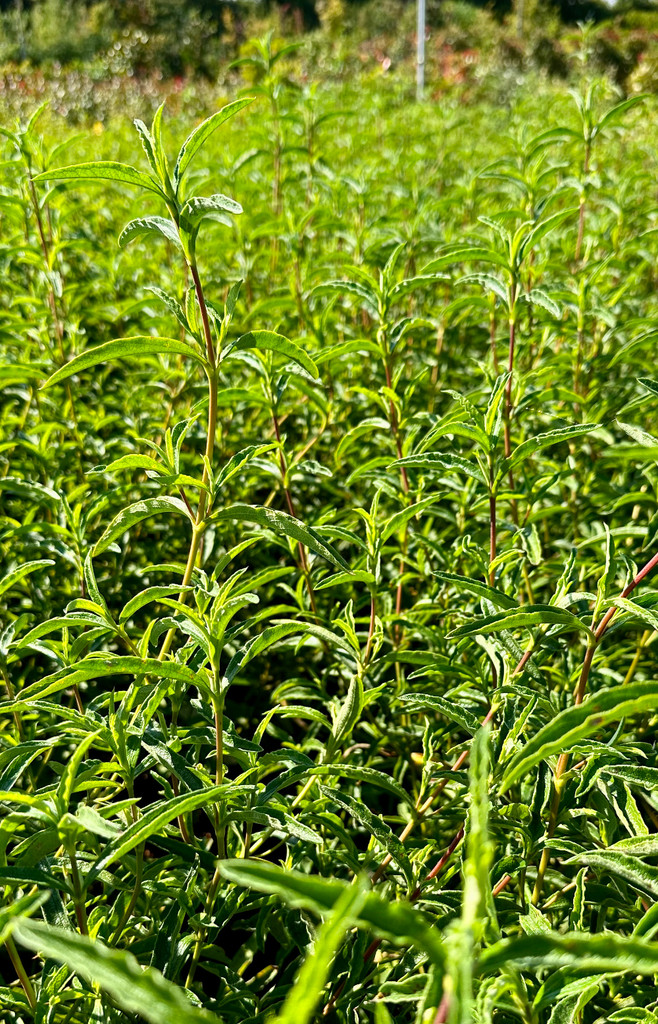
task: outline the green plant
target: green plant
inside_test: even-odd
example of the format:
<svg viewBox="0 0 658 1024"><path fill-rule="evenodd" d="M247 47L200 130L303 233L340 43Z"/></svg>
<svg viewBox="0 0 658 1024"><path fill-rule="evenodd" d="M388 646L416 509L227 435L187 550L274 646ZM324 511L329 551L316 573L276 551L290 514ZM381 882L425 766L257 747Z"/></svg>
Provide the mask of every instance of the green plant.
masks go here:
<svg viewBox="0 0 658 1024"><path fill-rule="evenodd" d="M199 121L197 92L128 133L122 120L62 142L60 122L50 113L3 130L0 460L0 672L6 696L0 703L0 998L7 1023L108 1021L339 1022L493 1024L653 1020L656 1015L656 826L656 530L655 235L650 150L655 111L649 100L629 132L625 106L589 119L594 157L583 185L584 130L572 128L570 99L548 84L519 92L505 109L486 102L416 106L395 79L288 88L271 39L256 48L254 103L243 97ZM170 163L169 132L187 136Z"/></svg>

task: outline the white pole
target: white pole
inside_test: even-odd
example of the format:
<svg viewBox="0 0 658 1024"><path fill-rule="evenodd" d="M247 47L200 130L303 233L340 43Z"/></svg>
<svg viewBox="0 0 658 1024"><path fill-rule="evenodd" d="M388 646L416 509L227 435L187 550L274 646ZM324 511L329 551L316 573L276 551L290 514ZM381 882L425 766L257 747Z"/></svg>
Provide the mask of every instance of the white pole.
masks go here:
<svg viewBox="0 0 658 1024"><path fill-rule="evenodd" d="M417 94L417 100L420 102L423 98L425 74L425 42L426 20L426 4L425 0L417 0L417 72L416 76Z"/></svg>

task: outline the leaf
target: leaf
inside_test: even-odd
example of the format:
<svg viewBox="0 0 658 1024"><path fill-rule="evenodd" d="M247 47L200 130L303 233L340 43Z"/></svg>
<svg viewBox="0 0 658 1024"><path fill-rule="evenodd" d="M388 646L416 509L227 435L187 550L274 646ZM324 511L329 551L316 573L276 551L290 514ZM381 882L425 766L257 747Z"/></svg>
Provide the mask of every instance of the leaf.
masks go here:
<svg viewBox="0 0 658 1024"><path fill-rule="evenodd" d="M38 868L24 868L16 866L0 867L0 884L13 885L19 888L26 889L36 886L56 889L71 894L71 889L63 879L55 876L48 872Z"/></svg>
<svg viewBox="0 0 658 1024"><path fill-rule="evenodd" d="M198 680L197 674L187 667L174 662L128 656L121 656L106 654L94 654L86 657L76 664L44 677L26 687L17 694L15 701L7 705L11 707L20 707L28 702L37 701L69 687L89 679L102 678L115 675L150 676L178 681L190 686L197 684Z"/></svg>
<svg viewBox="0 0 658 1024"><path fill-rule="evenodd" d="M133 358L142 358L148 355L181 355L192 359L201 364L205 362L202 355L190 346L178 340L151 336L136 336L131 338L112 340L88 350L70 360L51 375L42 386L42 389L48 388L88 368L114 359Z"/></svg>
<svg viewBox="0 0 658 1024"><path fill-rule="evenodd" d="M343 806L359 824L363 826L367 834L375 838L401 869L410 888L413 888L413 869L403 843L382 818L372 813L366 805L348 794L335 789L330 790L323 787L323 791L330 800Z"/></svg>
<svg viewBox="0 0 658 1024"><path fill-rule="evenodd" d="M437 695L417 693L402 694L400 700L404 702L405 708L412 712L421 711L436 711L458 724L473 737L479 731L481 723L478 718L455 701L450 701Z"/></svg>
<svg viewBox="0 0 658 1024"><path fill-rule="evenodd" d="M644 682L630 684L600 691L577 706L564 710L532 737L526 745L511 761L502 782L501 793L507 791L512 784L525 776L535 765L553 755L567 749L609 723L645 711L655 711L658 694L658 682Z"/></svg>
<svg viewBox="0 0 658 1024"><path fill-rule="evenodd" d="M449 572L433 572L433 576L441 581L454 584L458 592L465 591L487 600L501 608L517 608L517 602L513 598L499 590L472 578Z"/></svg>
<svg viewBox="0 0 658 1024"><path fill-rule="evenodd" d="M224 464L217 474L215 484L216 491L223 486L237 473L254 458L272 450L277 447L275 443L269 443L269 444L255 445L248 446L235 454Z"/></svg>
<svg viewBox="0 0 658 1024"><path fill-rule="evenodd" d="M500 941L482 953L479 960L478 973L483 974L499 971L507 965L514 965L523 969L529 969L540 965L544 968L569 966L583 972L616 972L631 971L638 974L652 974L658 971L658 944L618 935L612 933L596 934L543 932Z"/></svg>
<svg viewBox="0 0 658 1024"><path fill-rule="evenodd" d="M535 452L548 446L562 442L577 436L586 434L598 429L599 424L577 424L572 426L560 428L541 434L527 440L514 449L504 464L504 472L514 468Z"/></svg>
<svg viewBox="0 0 658 1024"><path fill-rule="evenodd" d="M120 859L140 844L156 834L171 821L180 816L202 807L215 804L232 789L231 785L211 787L182 794L168 800L160 801L150 807L134 822L119 835L105 846L102 854L86 875L86 886L90 885L99 874L115 861Z"/></svg>
<svg viewBox="0 0 658 1024"><path fill-rule="evenodd" d="M323 764L305 769L308 776L334 776L347 778L379 787L394 795L399 802L413 806L413 797L391 777L375 769L365 766L345 764L341 762L337 764Z"/></svg>
<svg viewBox="0 0 658 1024"><path fill-rule="evenodd" d="M157 216L148 216L130 221L122 230L117 243L122 249L134 239L144 235L159 234L182 250L182 246L178 232L173 222L165 218Z"/></svg>
<svg viewBox="0 0 658 1024"><path fill-rule="evenodd" d="M381 531L381 542L383 543L388 540L391 536L399 531L413 518L418 516L440 500L440 494L434 494L417 502L412 504L396 513L385 523Z"/></svg>
<svg viewBox="0 0 658 1024"><path fill-rule="evenodd" d="M253 97L246 97L234 101L228 104L202 122L192 131L183 144L179 152L174 170L173 179L177 191L191 161L207 140L222 124L252 102Z"/></svg>
<svg viewBox="0 0 658 1024"><path fill-rule="evenodd" d="M189 519L191 518L186 505L181 499L167 496L148 498L134 503L121 511L108 526L101 537L96 543L93 550L94 557L105 550L135 524L160 513L170 513L175 512L184 516Z"/></svg>
<svg viewBox="0 0 658 1024"><path fill-rule="evenodd" d="M599 120L596 125L596 129L597 133L617 121L626 111L643 102L648 98L643 94L630 97L620 102L605 113Z"/></svg>
<svg viewBox="0 0 658 1024"><path fill-rule="evenodd" d="M183 309L181 305L176 298L156 286L148 286L147 289L166 306L178 322L186 331L191 332L191 328Z"/></svg>
<svg viewBox="0 0 658 1024"><path fill-rule="evenodd" d="M587 625L566 609L550 605L531 605L506 610L475 620L453 630L448 635L448 639L457 639L465 636L482 635L523 627L528 628L539 625L561 625L573 630L579 630L591 635L591 631Z"/></svg>
<svg viewBox="0 0 658 1024"><path fill-rule="evenodd" d="M97 161L62 167L45 171L35 176L33 181L66 180L110 180L144 188L158 195L163 196L162 190L157 182L149 175L137 169L125 164L111 161Z"/></svg>
<svg viewBox="0 0 658 1024"><path fill-rule="evenodd" d="M618 597L608 603L611 607L615 607L638 619L655 631L658 630L658 615L653 611L627 598Z"/></svg>
<svg viewBox="0 0 658 1024"><path fill-rule="evenodd" d="M651 835L633 836L619 841L608 848L609 852L619 851L635 857L648 856L653 857L658 856L658 835L653 834Z"/></svg>
<svg viewBox="0 0 658 1024"><path fill-rule="evenodd" d="M334 907L347 887L345 883L335 880L329 880L255 860L225 860L218 863L222 875L232 881L259 891L278 895L290 905L311 910L323 915ZM356 922L360 928L371 928L394 944L403 946L412 944L427 954L432 961L441 967L444 961L443 944L431 922L419 911L403 903L386 901L374 893L368 893Z"/></svg>
<svg viewBox="0 0 658 1024"><path fill-rule="evenodd" d="M577 992L555 1003L549 1019L548 1024L579 1024L581 1017L581 1011L584 1007L596 994L599 988L599 984L596 980L593 984L586 985L582 992Z"/></svg>
<svg viewBox="0 0 658 1024"><path fill-rule="evenodd" d="M392 465L416 468L435 473L446 470L455 469L466 474L486 486L486 482L483 474L478 465L456 455L439 453L424 453L422 454L409 456L395 461Z"/></svg>
<svg viewBox="0 0 658 1024"><path fill-rule="evenodd" d="M136 612L149 603L165 599L164 603L173 604L174 602L170 599L183 593L187 593L194 588L180 585L166 585L164 586L154 586L146 589L138 594L125 604L119 615L119 622L122 623L131 618Z"/></svg>
<svg viewBox="0 0 658 1024"><path fill-rule="evenodd" d="M24 563L20 566L9 573L0 581L0 597L12 587L30 574L42 568L56 564L52 559L41 559Z"/></svg>
<svg viewBox="0 0 658 1024"><path fill-rule="evenodd" d="M425 266L421 272L423 276L430 274L456 263L471 262L480 262L489 263L509 270L509 264L508 259L495 251L484 247L470 246L466 247L459 247L438 257Z"/></svg>
<svg viewBox="0 0 658 1024"><path fill-rule="evenodd" d="M622 765L607 765L602 769L604 773L627 782L625 783L647 789L658 789L658 768L646 767L642 765L620 764Z"/></svg>
<svg viewBox="0 0 658 1024"><path fill-rule="evenodd" d="M544 291L537 288L533 288L528 292L522 293L521 298L529 304L539 306L545 310L556 319L562 317L562 309L560 305Z"/></svg>
<svg viewBox="0 0 658 1024"><path fill-rule="evenodd" d="M144 470L157 473L159 475L166 475L167 469L163 463L148 455L133 454L129 454L121 457L106 466L102 467L102 472L112 473L127 469L131 469Z"/></svg>
<svg viewBox="0 0 658 1024"><path fill-rule="evenodd" d="M333 281L316 286L311 294L316 295L337 294L341 296L345 294L359 298L365 307L371 315L376 316L378 311L378 298L376 292L371 288L361 283L352 281Z"/></svg>
<svg viewBox="0 0 658 1024"><path fill-rule="evenodd" d="M205 216L217 212L226 212L232 215L238 215L243 213L243 208L238 202L222 194L216 194L209 197L193 197L185 203L181 211L181 222L187 227L195 228Z"/></svg>
<svg viewBox="0 0 658 1024"><path fill-rule="evenodd" d="M510 376L509 372L499 375L496 379L489 400L483 423L485 433L487 437L495 440L498 438L503 418L503 401Z"/></svg>
<svg viewBox="0 0 658 1024"><path fill-rule="evenodd" d="M62 500L61 495L52 489L35 481L31 481L16 477L5 476L0 478L0 490L5 490L22 498L26 498L38 505L46 505L54 508L60 505Z"/></svg>
<svg viewBox="0 0 658 1024"><path fill-rule="evenodd" d="M319 371L314 361L308 356L304 350L284 336L270 331L261 330L247 333L225 349L224 357L236 351L255 349L262 351L273 351L297 363L314 379L319 379Z"/></svg>
<svg viewBox="0 0 658 1024"><path fill-rule="evenodd" d="M537 243L547 235L551 231L570 217L575 216L578 212L578 207L574 207L568 209L559 211L540 222L533 228L528 233L523 240L519 256L523 259L533 250Z"/></svg>
<svg viewBox="0 0 658 1024"><path fill-rule="evenodd" d="M91 985L99 985L124 1011L141 1014L150 1024L161 1024L165 1021L174 1021L178 1024L222 1024L218 1017L195 1006L181 988L166 980L160 972L151 967L143 968L130 952L110 948L97 940L93 941L70 930L55 927L39 921L21 918L13 925L13 935L21 944L45 957L52 958L66 965Z"/></svg>
<svg viewBox="0 0 658 1024"><path fill-rule="evenodd" d="M658 868L644 864L638 857L618 846L614 849L588 851L570 859L568 863L585 864L600 871L611 873L620 877L637 887L658 897Z"/></svg>
<svg viewBox="0 0 658 1024"><path fill-rule="evenodd" d="M339 572L328 577L314 587L316 592L335 586L346 584L353 584L359 582L372 586L375 582L375 577L371 572L364 570L354 570L347 572Z"/></svg>
<svg viewBox="0 0 658 1024"><path fill-rule="evenodd" d="M242 504L236 504L215 512L210 516L210 521L233 520L251 522L289 537L325 558L337 567L350 572L349 566L336 551L323 541L321 537L312 529L306 526L297 519L283 512L262 506L253 506Z"/></svg>
<svg viewBox="0 0 658 1024"><path fill-rule="evenodd" d="M334 722L332 732L332 741L330 747L332 752L339 748L342 743L348 738L359 721L364 707L364 690L362 676L358 673L352 676L347 693L339 709Z"/></svg>
<svg viewBox="0 0 658 1024"><path fill-rule="evenodd" d="M251 640L234 655L226 669L223 682L230 684L238 673L255 657L276 643L294 633L303 632L303 624L296 622L287 622L278 624L267 628Z"/></svg>
<svg viewBox="0 0 658 1024"><path fill-rule="evenodd" d="M645 388L653 394L658 395L658 382L648 378L638 378L638 382Z"/></svg>

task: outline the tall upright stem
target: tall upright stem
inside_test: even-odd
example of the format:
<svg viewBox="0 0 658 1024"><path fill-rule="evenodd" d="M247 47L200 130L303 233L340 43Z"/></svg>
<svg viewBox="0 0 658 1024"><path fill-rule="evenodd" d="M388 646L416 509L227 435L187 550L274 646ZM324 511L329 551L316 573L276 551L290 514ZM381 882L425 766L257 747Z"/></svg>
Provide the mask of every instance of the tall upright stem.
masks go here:
<svg viewBox="0 0 658 1024"><path fill-rule="evenodd" d="M202 479L202 485L189 548L187 561L182 581L182 586L188 586L191 582L204 529L204 523L208 500L209 470L212 464L217 424L217 408L218 386L215 353L207 308L201 283L196 265L191 262L190 271L193 279L202 322L207 355L209 366L207 370L208 390L208 413L204 468ZM160 661L164 660L171 647L176 630L173 626L167 632L158 656ZM177 603L181 605L186 604L186 592L182 592Z"/></svg>
<svg viewBox="0 0 658 1024"><path fill-rule="evenodd" d="M584 238L586 202L585 187L585 181L583 181L583 191L580 200L579 215L578 234L574 258L577 263L580 259ZM583 164L583 178L585 179L589 173L591 154L591 142L587 141L585 147L585 152Z"/></svg>
<svg viewBox="0 0 658 1024"><path fill-rule="evenodd" d="M19 952L11 935L8 935L5 941L7 952L27 998L30 1007L34 1009L36 1005L36 995L33 986L24 966Z"/></svg>
<svg viewBox="0 0 658 1024"><path fill-rule="evenodd" d="M514 280L509 287L509 333L508 366L509 378L506 385L505 396L504 441L505 457L509 458L511 451L511 426L512 404L512 392L516 336L516 320L515 307L517 286ZM510 472L510 482L513 487L512 478Z"/></svg>

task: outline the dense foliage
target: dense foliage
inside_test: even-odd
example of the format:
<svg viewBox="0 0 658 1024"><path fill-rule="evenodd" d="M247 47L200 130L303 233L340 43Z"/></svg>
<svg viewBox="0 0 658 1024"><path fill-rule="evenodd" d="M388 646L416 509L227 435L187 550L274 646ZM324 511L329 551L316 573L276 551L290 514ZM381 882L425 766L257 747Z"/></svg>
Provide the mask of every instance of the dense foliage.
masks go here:
<svg viewBox="0 0 658 1024"><path fill-rule="evenodd" d="M513 107L412 104L392 86L294 89L267 39L242 64L248 91L205 121L158 111L150 128L120 122L62 140L59 122L43 112L3 132L0 512L0 671L6 692L0 706L0 963L2 1022L294 1022L438 1022L657 1021L658 761L655 743L658 612L651 577L656 549L656 321L655 106L639 97L620 102L604 85L521 95Z"/></svg>

